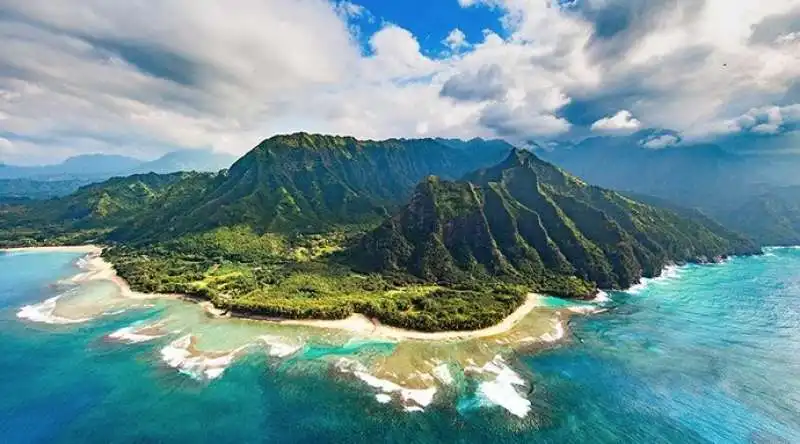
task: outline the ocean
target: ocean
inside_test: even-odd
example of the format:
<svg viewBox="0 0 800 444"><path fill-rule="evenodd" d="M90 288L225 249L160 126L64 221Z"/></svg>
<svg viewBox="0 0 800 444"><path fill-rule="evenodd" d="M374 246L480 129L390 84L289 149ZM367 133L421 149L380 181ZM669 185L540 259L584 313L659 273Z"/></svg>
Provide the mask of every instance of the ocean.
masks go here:
<svg viewBox="0 0 800 444"><path fill-rule="evenodd" d="M195 303L164 299L124 299L113 284L103 281L71 282L81 255L70 253L0 253L0 442L13 443L263 442L268 443L450 443L540 442L545 443L693 442L700 443L800 443L800 249L767 249L762 257L733 258L722 264L675 267L627 292L609 292L608 299L589 304L571 304L550 297L510 334L479 340L437 343L395 342L311 328L278 326L243 320L210 319Z"/></svg>

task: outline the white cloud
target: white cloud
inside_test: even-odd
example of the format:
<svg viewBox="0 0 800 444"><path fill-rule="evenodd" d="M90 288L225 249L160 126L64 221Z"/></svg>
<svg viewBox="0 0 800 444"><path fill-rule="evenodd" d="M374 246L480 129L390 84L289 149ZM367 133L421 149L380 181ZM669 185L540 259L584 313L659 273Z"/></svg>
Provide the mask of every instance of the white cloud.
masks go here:
<svg viewBox="0 0 800 444"><path fill-rule="evenodd" d="M638 119L634 118L631 112L627 110L621 110L613 116L607 117L598 120L591 125L591 130L599 132L620 133L633 133L641 127L641 123Z"/></svg>
<svg viewBox="0 0 800 444"><path fill-rule="evenodd" d="M666 148L678 144L680 141L679 137L671 134L664 134L644 139L639 143L642 147L655 150Z"/></svg>
<svg viewBox="0 0 800 444"><path fill-rule="evenodd" d="M790 32L790 33L779 35L775 40L775 44L791 44L800 42L800 32Z"/></svg>
<svg viewBox="0 0 800 444"><path fill-rule="evenodd" d="M0 117L0 131L16 150L2 153L1 161L33 161L86 152L105 151L152 157L168 149L204 146L240 154L273 133L306 130L376 138L421 135L454 137L501 136L513 141L572 136L590 128L570 122L576 109L592 110L582 121L596 121L597 128L625 134L642 126L672 129L688 137L735 131L784 131L793 124L786 106L780 107L780 123L761 109L767 104L800 102L791 86L800 76L800 58L792 18L797 13L796 0L762 0L755 2L720 0L655 0L644 2L593 0L572 3L522 0L458 0L462 7L493 7L502 14L503 36L487 30L482 39L470 42L456 29L444 40L451 52L435 59L424 55L417 35L391 23L361 40L353 18L370 16L357 2L316 0L239 0L235 9L223 0L143 0L135 2L110 2L103 0L4 0L0 27ZM463 101L442 92L446 84L455 85ZM489 91L469 83L492 81Z"/></svg>
<svg viewBox="0 0 800 444"><path fill-rule="evenodd" d="M459 28L454 28L443 41L442 43L446 45L452 51L457 51L461 49L470 46L466 39L466 35Z"/></svg>
<svg viewBox="0 0 800 444"><path fill-rule="evenodd" d="M335 4L334 8L337 13L342 16L349 19L352 18L356 18L364 16L368 14L368 12L365 7L346 0L345 1L341 1Z"/></svg>
<svg viewBox="0 0 800 444"><path fill-rule="evenodd" d="M0 137L0 154L6 154L11 153L14 151L14 147L12 143L8 140L4 138Z"/></svg>
<svg viewBox="0 0 800 444"><path fill-rule="evenodd" d="M794 130L796 125L800 125L800 104L795 104L784 106L768 106L751 109L744 114L736 118L726 122L726 132L752 132L762 134L775 134L780 133L783 129Z"/></svg>

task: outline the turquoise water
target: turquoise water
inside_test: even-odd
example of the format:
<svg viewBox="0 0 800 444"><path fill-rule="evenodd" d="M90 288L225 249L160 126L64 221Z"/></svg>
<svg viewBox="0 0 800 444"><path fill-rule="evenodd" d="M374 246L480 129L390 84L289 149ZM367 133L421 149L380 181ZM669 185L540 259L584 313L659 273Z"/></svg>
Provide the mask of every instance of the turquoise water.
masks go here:
<svg viewBox="0 0 800 444"><path fill-rule="evenodd" d="M47 253L0 255L0 435L4 443L55 442L317 442L544 442L692 442L749 443L800 442L800 249L779 249L755 258L736 258L722 265L682 267L672 277L654 281L631 293L613 293L609 312L571 319L568 339L556 348L537 353L521 351L511 366L531 383L524 394L533 406L524 419L475 401L469 380L441 393L424 412L409 413L392 404L379 404L361 382L342 377L319 359L328 356L393 353L394 344L353 342L340 347L306 346L299 356L286 360L273 359L263 353L246 353L227 368L222 376L211 381L193 379L163 364L159 352L171 339L164 338L138 344L123 344L107 340L108 334L141 319L155 319L167 308L155 304L77 324L51 325L17 319L19 309L66 292L68 286L52 284L75 273L75 254Z"/></svg>

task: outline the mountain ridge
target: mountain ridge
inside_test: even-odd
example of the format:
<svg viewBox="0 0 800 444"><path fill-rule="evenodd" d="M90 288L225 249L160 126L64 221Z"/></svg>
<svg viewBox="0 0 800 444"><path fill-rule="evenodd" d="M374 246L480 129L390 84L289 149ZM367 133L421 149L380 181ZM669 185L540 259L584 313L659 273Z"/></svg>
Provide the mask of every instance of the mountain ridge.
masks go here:
<svg viewBox="0 0 800 444"><path fill-rule="evenodd" d="M670 262L707 261L729 254L755 252L755 246L731 233L684 220L675 214L635 202L609 190L593 187L523 150L515 150L501 164L466 175L461 181L443 181L433 176L419 185L410 203L399 213L362 239L359 245L350 252L362 266L362 270L373 272L406 270L424 280L456 283L483 277L501 277L512 282L538 283L551 292L566 294L558 284L542 284L542 280L574 275L601 288L622 289L637 283L641 277L652 277Z"/></svg>
<svg viewBox="0 0 800 444"><path fill-rule="evenodd" d="M610 190L592 186L532 154L499 141L434 139L373 141L302 133L265 139L226 170L216 173L149 174L118 178L80 188L75 194L47 201L0 204L0 246L95 243L111 245L103 254L135 291L185 294L211 301L218 308L239 314L276 317L342 319L359 312L394 326L428 331L478 329L490 326L516 310L531 290L565 297L584 298L594 295L598 288L622 288L659 273L665 264L692 261L712 261L726 255L758 253L756 247L745 239L700 217L684 218L674 212L639 203Z"/></svg>

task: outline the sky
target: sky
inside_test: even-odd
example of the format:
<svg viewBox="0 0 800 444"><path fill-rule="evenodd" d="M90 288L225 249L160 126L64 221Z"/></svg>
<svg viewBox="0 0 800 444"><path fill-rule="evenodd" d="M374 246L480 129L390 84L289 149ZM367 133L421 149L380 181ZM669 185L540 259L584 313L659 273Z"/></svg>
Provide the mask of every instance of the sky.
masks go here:
<svg viewBox="0 0 800 444"><path fill-rule="evenodd" d="M349 135L361 138L421 137L502 138L516 144L574 142L591 136L638 137L642 149L670 149L702 142L745 140L752 149L800 149L800 0L129 0L0 0L0 162L23 164L51 163L76 154L108 153L150 158L178 149L202 147L240 155L273 134L301 131Z"/></svg>

